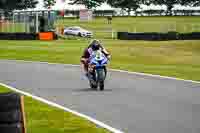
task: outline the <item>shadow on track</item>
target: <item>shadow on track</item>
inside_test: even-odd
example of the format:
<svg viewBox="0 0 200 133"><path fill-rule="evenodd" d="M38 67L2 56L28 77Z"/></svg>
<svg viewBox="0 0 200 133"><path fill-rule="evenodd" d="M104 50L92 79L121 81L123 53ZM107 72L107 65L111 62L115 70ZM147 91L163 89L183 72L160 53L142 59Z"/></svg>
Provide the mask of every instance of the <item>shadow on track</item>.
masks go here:
<svg viewBox="0 0 200 133"><path fill-rule="evenodd" d="M96 90L91 88L85 88L81 89L77 89L73 91L80 92L110 92L114 90L110 89L106 89L103 91Z"/></svg>

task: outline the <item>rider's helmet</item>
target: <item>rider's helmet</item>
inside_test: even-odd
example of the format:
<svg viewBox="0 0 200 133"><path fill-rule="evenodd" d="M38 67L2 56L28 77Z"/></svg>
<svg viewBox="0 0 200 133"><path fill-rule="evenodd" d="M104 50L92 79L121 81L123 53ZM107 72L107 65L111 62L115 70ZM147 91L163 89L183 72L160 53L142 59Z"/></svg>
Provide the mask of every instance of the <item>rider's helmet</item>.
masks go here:
<svg viewBox="0 0 200 133"><path fill-rule="evenodd" d="M101 46L99 41L97 40L93 40L90 46L91 46L92 50L95 51L99 50Z"/></svg>

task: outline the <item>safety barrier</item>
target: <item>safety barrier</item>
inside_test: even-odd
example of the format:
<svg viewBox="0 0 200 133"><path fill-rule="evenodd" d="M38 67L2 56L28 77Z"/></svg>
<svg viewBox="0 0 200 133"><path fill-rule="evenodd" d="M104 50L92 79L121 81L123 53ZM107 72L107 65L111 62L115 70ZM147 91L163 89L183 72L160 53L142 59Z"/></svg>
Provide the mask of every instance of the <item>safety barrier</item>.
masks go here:
<svg viewBox="0 0 200 133"><path fill-rule="evenodd" d="M156 41L169 40L200 40L200 32L186 33L171 32L165 33L155 33L157 32L149 33L136 33L122 32L118 32L117 34L117 38L121 40L150 40L154 41L158 40Z"/></svg>
<svg viewBox="0 0 200 133"><path fill-rule="evenodd" d="M30 33L0 33L0 40L37 40L41 39L39 35L40 34ZM48 33L50 36L47 38L46 39L50 40L54 40L58 39L57 35L53 32L52 33Z"/></svg>
<svg viewBox="0 0 200 133"><path fill-rule="evenodd" d="M0 33L0 40L37 40L38 39L38 35L33 33Z"/></svg>
<svg viewBox="0 0 200 133"><path fill-rule="evenodd" d="M0 94L0 128L0 132L3 133L26 133L25 122L25 118L24 105L23 96L21 96L15 93L4 93Z"/></svg>

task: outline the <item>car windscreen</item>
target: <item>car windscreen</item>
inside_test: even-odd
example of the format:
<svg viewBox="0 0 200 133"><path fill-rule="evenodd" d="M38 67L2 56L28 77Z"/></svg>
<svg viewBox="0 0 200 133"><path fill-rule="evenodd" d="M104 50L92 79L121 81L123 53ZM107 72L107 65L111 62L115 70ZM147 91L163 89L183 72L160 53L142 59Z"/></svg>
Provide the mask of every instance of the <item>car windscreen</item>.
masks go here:
<svg viewBox="0 0 200 133"><path fill-rule="evenodd" d="M71 30L78 31L82 29L79 28L71 28Z"/></svg>

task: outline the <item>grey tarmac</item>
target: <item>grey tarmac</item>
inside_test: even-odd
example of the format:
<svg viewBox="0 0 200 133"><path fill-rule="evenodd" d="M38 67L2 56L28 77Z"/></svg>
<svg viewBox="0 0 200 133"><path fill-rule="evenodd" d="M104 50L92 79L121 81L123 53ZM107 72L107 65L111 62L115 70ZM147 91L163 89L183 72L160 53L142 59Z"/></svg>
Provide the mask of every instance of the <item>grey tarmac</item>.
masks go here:
<svg viewBox="0 0 200 133"><path fill-rule="evenodd" d="M170 79L133 74L123 72L109 71L105 86L105 91L102 92L89 89L88 82L81 71L80 67L58 64L52 64L37 62L28 62L5 60L0 60L0 82L30 93L61 105L89 116L122 131L129 133L200 133L200 84L196 83Z"/></svg>

